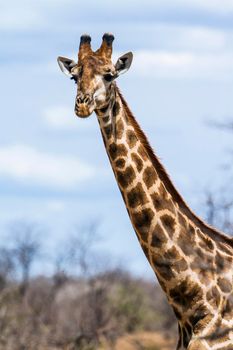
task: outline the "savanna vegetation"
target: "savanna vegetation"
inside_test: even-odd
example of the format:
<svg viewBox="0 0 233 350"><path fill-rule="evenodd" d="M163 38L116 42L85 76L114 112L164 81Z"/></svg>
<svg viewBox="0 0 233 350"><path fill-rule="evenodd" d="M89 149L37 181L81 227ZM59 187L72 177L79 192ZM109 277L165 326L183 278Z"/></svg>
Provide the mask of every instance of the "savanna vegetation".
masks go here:
<svg viewBox="0 0 233 350"><path fill-rule="evenodd" d="M40 229L38 225L25 222L15 222L10 228L8 244L1 247L0 276L0 349L8 350L39 349L127 349L156 349L157 344L166 344L163 335L167 337L171 343L175 336L176 326L173 315L159 286L155 283L138 278L112 264L100 263L101 257L95 249L95 243L97 232L96 224L92 224L81 230L76 229L75 234L69 237L54 258L54 273L50 276L45 273L36 274L34 266L39 262L42 266L49 258L43 251Z"/></svg>

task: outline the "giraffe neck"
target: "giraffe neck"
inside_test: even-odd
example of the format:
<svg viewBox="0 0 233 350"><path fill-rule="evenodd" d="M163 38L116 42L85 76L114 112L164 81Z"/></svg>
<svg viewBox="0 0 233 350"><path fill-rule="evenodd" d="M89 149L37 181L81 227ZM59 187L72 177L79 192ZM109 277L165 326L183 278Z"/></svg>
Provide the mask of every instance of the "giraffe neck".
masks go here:
<svg viewBox="0 0 233 350"><path fill-rule="evenodd" d="M200 219L193 214L174 187L164 169L150 147L144 134L137 123L117 87L113 85L114 93L110 93L109 100L106 108L96 111L106 149L130 218L141 246L161 285L166 294L168 299L174 310L180 326L180 348L186 348L196 327L203 332L204 336L214 329L219 321L219 309L226 299L232 296L233 245L232 240L204 224ZM233 327L233 310L228 308L228 314L224 324L225 327ZM221 259L225 259L226 264L222 268Z"/></svg>
<svg viewBox="0 0 233 350"><path fill-rule="evenodd" d="M115 86L115 92L110 96L108 104L104 111L97 111L97 115L106 149L118 184L124 200L127 210L141 246L149 262L156 273L163 288L166 292L166 286L174 276L169 265L177 263L177 271L186 270L187 264L184 258L184 254L173 238L177 238L176 225L181 230L187 230L187 220L180 209L178 204L169 192L162 178L161 174L164 170L156 157L157 167L151 160L146 147L142 139L142 132L129 110L118 89ZM108 108L112 105L111 112ZM174 286L177 282L173 280ZM189 229L194 230L193 226Z"/></svg>

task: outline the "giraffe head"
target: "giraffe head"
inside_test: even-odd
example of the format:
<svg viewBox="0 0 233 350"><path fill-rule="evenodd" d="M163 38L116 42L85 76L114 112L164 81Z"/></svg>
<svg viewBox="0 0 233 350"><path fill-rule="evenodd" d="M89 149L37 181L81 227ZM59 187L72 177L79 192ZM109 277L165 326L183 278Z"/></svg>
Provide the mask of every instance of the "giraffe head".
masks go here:
<svg viewBox="0 0 233 350"><path fill-rule="evenodd" d="M103 109L108 105L111 95L112 87L116 78L121 74L126 72L129 68L131 64L133 56L131 52L125 54L118 59L115 65L113 64L111 59L112 53L112 43L115 37L111 34L104 34L102 43L99 49L94 52L91 48L91 37L88 35L81 35L78 57L78 63L68 58L62 57L58 57L58 63L62 71L72 79L74 80L77 85L77 93L75 103L75 112L77 116L84 118L90 116L93 111Z"/></svg>

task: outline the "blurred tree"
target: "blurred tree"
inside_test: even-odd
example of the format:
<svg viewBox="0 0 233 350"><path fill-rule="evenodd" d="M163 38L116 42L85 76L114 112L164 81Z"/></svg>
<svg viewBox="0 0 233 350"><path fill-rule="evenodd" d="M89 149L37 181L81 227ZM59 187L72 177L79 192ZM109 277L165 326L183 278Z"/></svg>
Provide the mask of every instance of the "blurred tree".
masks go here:
<svg viewBox="0 0 233 350"><path fill-rule="evenodd" d="M214 189L206 191L205 195L204 204L204 211L206 220L210 225L214 226L223 231L233 236L233 178L232 155L233 157L232 150L227 154L230 155L229 160L225 161L225 164L220 164L223 174L221 177L221 184L216 186ZM233 132L233 123L230 119L223 122L217 122L213 121L209 122L210 126L217 128L220 131L229 132Z"/></svg>
<svg viewBox="0 0 233 350"><path fill-rule="evenodd" d="M212 226L216 227L224 232L229 233L227 234L233 235L233 193L228 193L227 186L220 189L216 189L211 192L211 191L206 192L205 197L204 206L205 204L205 213L206 221Z"/></svg>
<svg viewBox="0 0 233 350"><path fill-rule="evenodd" d="M5 287L10 278L14 277L13 276L14 271L15 267L14 261L11 250L8 249L4 247L5 248L0 248L0 290Z"/></svg>
<svg viewBox="0 0 233 350"><path fill-rule="evenodd" d="M46 257L42 251L42 240L40 226L24 222L14 222L11 226L7 247L3 247L0 259L0 274L4 275L7 287L0 291L0 348L8 350L29 349L52 349L94 350L100 348L101 344L105 344L104 349L114 349L117 338L126 333L133 333L139 331L163 331L165 327L169 327L168 318L172 324L172 314L167 311L167 305L160 289L150 282L143 281L143 279L133 277L130 273L112 266L111 259L106 257L99 249L98 244L100 240L97 222L92 222L82 228L76 226L70 236L65 238L65 244L60 245L61 249L56 258L55 274L51 277L41 275L37 276L32 267L40 261L42 267ZM20 280L16 278L17 274L20 275Z"/></svg>
<svg viewBox="0 0 233 350"><path fill-rule="evenodd" d="M38 225L24 221L19 221L13 223L10 228L10 233L9 242L10 248L17 270L19 270L21 275L21 289L23 295L28 286L31 271L32 267L36 260L40 257L41 251L41 230Z"/></svg>
<svg viewBox="0 0 233 350"><path fill-rule="evenodd" d="M67 236L64 243L60 244L57 250L57 254L55 258L55 275L62 276L71 273L78 275L83 278L87 278L96 273L97 263L99 256L97 258L97 253L95 249L96 244L99 242L100 238L98 232L99 223L93 220L88 224L84 226L79 226L77 225L72 228L72 233Z"/></svg>

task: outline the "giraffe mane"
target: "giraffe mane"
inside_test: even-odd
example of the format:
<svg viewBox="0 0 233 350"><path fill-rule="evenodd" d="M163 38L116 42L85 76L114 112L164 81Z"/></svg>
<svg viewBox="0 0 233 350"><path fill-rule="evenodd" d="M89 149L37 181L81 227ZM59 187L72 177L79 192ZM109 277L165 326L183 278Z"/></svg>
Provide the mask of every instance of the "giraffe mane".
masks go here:
<svg viewBox="0 0 233 350"><path fill-rule="evenodd" d="M161 163L159 159L156 155L149 142L145 134L140 127L118 87L116 86L117 91L120 97L125 111L128 119L130 120L133 127L138 137L142 143L152 163L155 167L160 177L168 191L171 193L172 197L178 204L181 209L185 215L195 223L198 227L209 235L213 239L227 244L233 247L233 238L226 236L225 234L211 226L206 223L194 213L177 190L171 180L163 165Z"/></svg>

